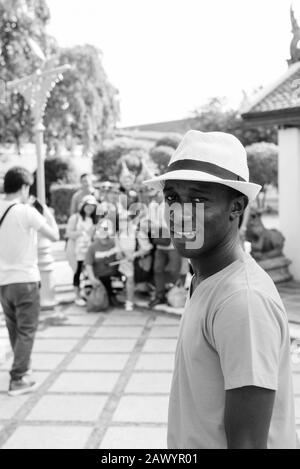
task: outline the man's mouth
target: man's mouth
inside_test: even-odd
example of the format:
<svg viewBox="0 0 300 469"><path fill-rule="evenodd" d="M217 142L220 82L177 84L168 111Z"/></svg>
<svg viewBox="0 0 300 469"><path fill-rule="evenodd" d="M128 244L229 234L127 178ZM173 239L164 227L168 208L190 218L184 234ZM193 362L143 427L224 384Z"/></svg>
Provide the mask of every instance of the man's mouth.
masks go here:
<svg viewBox="0 0 300 469"><path fill-rule="evenodd" d="M195 238L197 232L195 231L197 230L189 231L178 231L174 230L173 232L175 236L176 237L180 238L193 239Z"/></svg>

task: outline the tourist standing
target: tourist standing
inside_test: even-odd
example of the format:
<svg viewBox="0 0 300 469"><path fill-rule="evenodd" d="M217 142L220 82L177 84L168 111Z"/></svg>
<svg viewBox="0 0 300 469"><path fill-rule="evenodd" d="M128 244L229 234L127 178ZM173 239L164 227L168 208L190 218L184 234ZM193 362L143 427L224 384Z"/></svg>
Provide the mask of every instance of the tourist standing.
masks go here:
<svg viewBox="0 0 300 469"><path fill-rule="evenodd" d="M91 195L83 198L79 212L71 216L68 222L66 233L68 240L73 241L74 245L73 253L75 260L75 264L76 266L74 270L73 285L75 289L76 296L75 301L76 305L81 306L85 306L85 300L81 297L80 282L81 275L83 270L85 257L88 249L92 241L95 230L97 218L97 200Z"/></svg>
<svg viewBox="0 0 300 469"><path fill-rule="evenodd" d="M93 186L92 180L92 176L87 173L85 173L81 175L80 180L80 184L81 186L79 190L74 193L71 200L70 211L70 215L78 213L80 209L82 202L83 198L89 195L93 195L97 200L98 198L98 192Z"/></svg>
<svg viewBox="0 0 300 469"><path fill-rule="evenodd" d="M238 139L231 135L219 132L188 131L172 157L166 173L148 182L152 184L162 184L165 200L172 214L172 204L180 208L181 217L170 218L170 230L174 246L183 257L190 258L194 274L182 321L176 353L175 365L170 395L168 425L168 448L220 449L224 448L247 449L296 448L296 427L290 356L290 341L287 314L273 281L251 256L242 250L239 237L239 222L247 204L253 202L261 187L250 182L246 151Z"/></svg>
<svg viewBox="0 0 300 469"><path fill-rule="evenodd" d="M36 202L34 206L38 206L43 215L39 213L37 209L28 204L30 187L33 182L33 176L25 169L18 166L9 170L4 177L4 186L5 198L0 201L0 300L2 305L9 336L10 343L13 351L13 362L10 373L9 395L15 396L35 390L36 383L29 378L28 374L30 366L30 361L35 335L37 328L40 309L40 275L38 267L37 232L52 241L57 241L59 237L59 231L53 216L48 208Z"/></svg>

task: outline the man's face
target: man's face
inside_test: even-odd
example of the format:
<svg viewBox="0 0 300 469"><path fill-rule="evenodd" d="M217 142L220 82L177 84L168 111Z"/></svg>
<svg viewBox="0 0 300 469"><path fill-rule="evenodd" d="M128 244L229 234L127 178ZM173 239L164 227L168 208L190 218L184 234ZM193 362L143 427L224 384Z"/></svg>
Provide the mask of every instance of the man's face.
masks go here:
<svg viewBox="0 0 300 469"><path fill-rule="evenodd" d="M85 176L81 178L81 185L83 189L90 189L92 187L92 183L91 178L90 176Z"/></svg>
<svg viewBox="0 0 300 469"><path fill-rule="evenodd" d="M231 228L230 217L231 202L228 189L224 186L220 184L191 181L171 180L166 182L163 190L166 206L166 220L169 225L170 222L170 232L173 244L183 257L195 258L204 253L214 249L224 238ZM172 204L176 211L172 212Z"/></svg>

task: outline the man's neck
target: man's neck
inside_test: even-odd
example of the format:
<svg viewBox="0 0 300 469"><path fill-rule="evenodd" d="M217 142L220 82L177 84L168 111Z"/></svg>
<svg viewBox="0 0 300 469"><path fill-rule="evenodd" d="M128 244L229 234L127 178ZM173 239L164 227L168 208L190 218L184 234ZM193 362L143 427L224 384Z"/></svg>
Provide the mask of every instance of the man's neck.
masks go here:
<svg viewBox="0 0 300 469"><path fill-rule="evenodd" d="M195 279L196 283L199 283L205 279L225 268L237 260L242 258L243 252L238 238L221 244L213 250L205 253L197 258L191 260L192 267L195 274Z"/></svg>
<svg viewBox="0 0 300 469"><path fill-rule="evenodd" d="M10 202L12 201L17 202L21 202L21 198L20 194L16 193L12 194L6 194L5 196L5 200Z"/></svg>

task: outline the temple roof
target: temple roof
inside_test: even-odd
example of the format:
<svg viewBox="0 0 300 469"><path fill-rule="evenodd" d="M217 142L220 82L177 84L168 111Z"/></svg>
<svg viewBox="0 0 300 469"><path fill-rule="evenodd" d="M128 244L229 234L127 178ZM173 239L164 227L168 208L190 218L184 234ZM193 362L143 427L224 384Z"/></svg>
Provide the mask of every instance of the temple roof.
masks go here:
<svg viewBox="0 0 300 469"><path fill-rule="evenodd" d="M300 62L296 62L290 66L286 73L270 86L258 93L255 100L243 110L242 116L246 122L255 121L255 124L289 124L291 125L300 123Z"/></svg>

